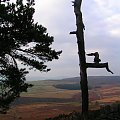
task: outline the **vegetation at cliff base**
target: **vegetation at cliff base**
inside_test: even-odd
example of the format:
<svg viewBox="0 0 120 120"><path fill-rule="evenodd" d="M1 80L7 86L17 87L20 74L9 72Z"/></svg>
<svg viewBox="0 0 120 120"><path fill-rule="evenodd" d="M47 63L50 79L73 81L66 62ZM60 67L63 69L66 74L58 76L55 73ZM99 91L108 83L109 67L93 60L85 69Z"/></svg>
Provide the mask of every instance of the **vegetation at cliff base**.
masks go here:
<svg viewBox="0 0 120 120"><path fill-rule="evenodd" d="M120 120L120 104L111 104L113 105L108 105L104 107L101 108L101 109L93 111L89 111L89 115L87 116L89 116L88 120ZM45 119L48 120L82 120L81 117L81 113L77 112L73 111L75 112L73 112L68 115L62 114L56 117L52 118Z"/></svg>

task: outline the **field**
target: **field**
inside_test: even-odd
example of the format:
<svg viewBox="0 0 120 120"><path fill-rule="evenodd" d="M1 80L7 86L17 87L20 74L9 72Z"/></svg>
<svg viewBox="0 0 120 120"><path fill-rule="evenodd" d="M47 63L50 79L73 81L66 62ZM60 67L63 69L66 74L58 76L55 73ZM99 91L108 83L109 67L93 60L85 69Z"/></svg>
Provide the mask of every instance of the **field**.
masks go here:
<svg viewBox="0 0 120 120"><path fill-rule="evenodd" d="M79 86L79 78L68 78L70 79L56 80L51 80L37 81L31 82L34 86L28 90L28 92L22 94L20 99L16 100L12 105L10 110L9 110L8 114L4 115L0 115L0 120L20 120L18 119L25 120L45 120L45 118L53 117L58 115L61 114L68 114L73 111L81 111L81 92ZM120 101L120 77L114 76L116 77L90 77L89 80L89 95L90 105L90 109L97 109L101 106L115 102L116 102Z"/></svg>

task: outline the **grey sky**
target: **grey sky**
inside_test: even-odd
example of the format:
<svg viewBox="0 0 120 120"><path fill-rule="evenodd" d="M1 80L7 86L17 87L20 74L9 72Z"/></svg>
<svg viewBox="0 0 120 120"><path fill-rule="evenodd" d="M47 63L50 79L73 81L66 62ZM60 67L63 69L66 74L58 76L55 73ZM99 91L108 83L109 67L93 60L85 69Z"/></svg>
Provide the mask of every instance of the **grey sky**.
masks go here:
<svg viewBox="0 0 120 120"><path fill-rule="evenodd" d="M31 71L29 75L27 77L28 80L49 79L54 79L52 78L59 79L65 77L70 77L79 76L79 66L78 54L76 39L75 35L69 35L69 32L76 30L75 19L74 11L73 8L71 0L39 0L35 0L36 6L35 4L35 9L36 11L34 17L36 23L37 21L40 25L41 24L47 28L47 32L51 35L54 36L54 42L52 46L54 48L57 50L62 50L63 52L58 61L54 60L53 62L47 64L50 69L51 67L51 71L47 73L41 73L38 71ZM82 7L83 16L83 20L85 25L85 41L86 53L88 53L97 51L100 53L100 57L102 60L102 62L109 62L110 68L115 74L113 75L120 75L120 63L119 65L120 57L119 53L120 51L120 47L119 49L120 43L120 0L83 0ZM88 69L88 75L112 75L109 73L104 69ZM93 57L87 57L87 62L91 62L93 61Z"/></svg>

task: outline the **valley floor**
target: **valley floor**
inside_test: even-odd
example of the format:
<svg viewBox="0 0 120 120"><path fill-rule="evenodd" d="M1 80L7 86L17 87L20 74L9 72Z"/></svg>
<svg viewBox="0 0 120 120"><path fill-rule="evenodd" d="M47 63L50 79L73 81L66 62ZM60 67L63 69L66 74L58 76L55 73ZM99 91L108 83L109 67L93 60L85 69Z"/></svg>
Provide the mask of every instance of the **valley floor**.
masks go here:
<svg viewBox="0 0 120 120"><path fill-rule="evenodd" d="M6 115L0 115L0 120L45 120L45 118L54 117L59 115L60 114L68 114L74 111L81 111L81 94L80 90L66 90L54 88L52 85L48 85L50 86L47 86L38 90L38 88L31 90L33 91L22 95L21 101L16 102L11 108ZM103 86L89 90L90 108L91 110L99 109L101 105L102 106L106 105L111 103L120 101L120 85L106 85L108 86Z"/></svg>

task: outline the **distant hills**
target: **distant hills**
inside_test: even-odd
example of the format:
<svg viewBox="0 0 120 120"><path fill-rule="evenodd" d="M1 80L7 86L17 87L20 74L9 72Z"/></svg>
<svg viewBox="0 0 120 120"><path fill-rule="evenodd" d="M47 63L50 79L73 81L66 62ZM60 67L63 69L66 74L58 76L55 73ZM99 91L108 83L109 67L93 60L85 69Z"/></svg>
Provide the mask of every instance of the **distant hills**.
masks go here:
<svg viewBox="0 0 120 120"><path fill-rule="evenodd" d="M102 84L102 83L106 84L110 83L113 84L120 83L120 76L88 76L88 82L91 83L92 82L93 84L93 82L97 84ZM70 78L60 79L63 81L67 81L76 82L74 81L79 82L80 78L78 77L72 77L74 78Z"/></svg>
<svg viewBox="0 0 120 120"><path fill-rule="evenodd" d="M22 97L15 101L14 104L23 104L36 103L41 102L39 103L46 102L72 102L77 100L72 98L74 97L71 95L76 95L77 93L76 91L80 90L80 78L78 77L72 77L74 78L69 78L58 80L45 80L39 81L41 80L28 82L34 85L32 88L29 88L27 93L22 94ZM89 76L88 79L88 86L89 90L97 88L102 88L100 87L110 85L113 86L120 86L120 76ZM68 97L66 98L67 95L72 97Z"/></svg>
<svg viewBox="0 0 120 120"><path fill-rule="evenodd" d="M31 89L31 91L35 90L36 88L37 90L39 86L40 88L44 89L43 86L46 88L47 85L47 87L50 86L60 89L76 90L80 89L80 77L74 77L72 78L67 78L63 79L59 80L61 79L55 80L46 80L38 81L40 80L36 81L31 81L30 83L36 86L37 87L32 87L35 89ZM120 85L120 76L88 76L88 85L89 89L94 88L98 87L96 88L98 88L102 86L111 85Z"/></svg>
<svg viewBox="0 0 120 120"><path fill-rule="evenodd" d="M89 85L95 86L108 85L115 85L120 84L120 76L89 76L88 79Z"/></svg>
<svg viewBox="0 0 120 120"><path fill-rule="evenodd" d="M120 76L88 76L88 84L89 88L94 88L103 86L108 85L116 85L120 84ZM55 82L59 81L58 82L57 86L56 84L55 87L63 89L75 90L79 89L80 78L78 77L74 77L72 78L68 78L60 80L55 80L57 81Z"/></svg>

